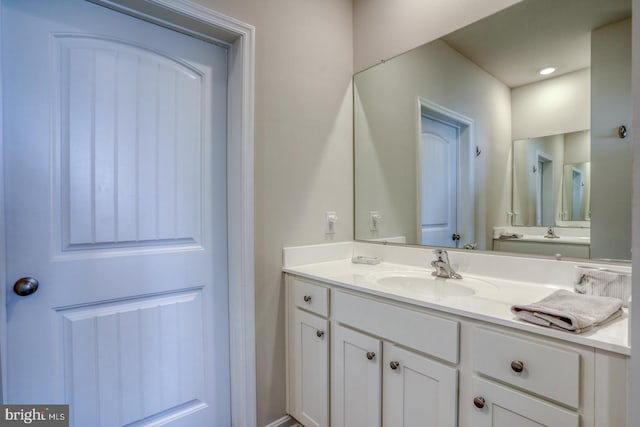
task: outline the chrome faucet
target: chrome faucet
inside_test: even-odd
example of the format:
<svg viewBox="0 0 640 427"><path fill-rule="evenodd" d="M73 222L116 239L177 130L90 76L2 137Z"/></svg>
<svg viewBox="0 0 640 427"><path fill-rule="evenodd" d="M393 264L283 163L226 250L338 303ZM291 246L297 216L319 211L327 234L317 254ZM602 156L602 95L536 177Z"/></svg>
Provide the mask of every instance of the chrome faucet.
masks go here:
<svg viewBox="0 0 640 427"><path fill-rule="evenodd" d="M546 235L543 237L546 238L559 238L559 237L555 232L552 226L549 226Z"/></svg>
<svg viewBox="0 0 640 427"><path fill-rule="evenodd" d="M431 266L437 269L431 274L438 277L447 278L462 279L462 276L454 271L450 264L447 251L443 249L436 249L432 252L436 255L437 259L431 262Z"/></svg>

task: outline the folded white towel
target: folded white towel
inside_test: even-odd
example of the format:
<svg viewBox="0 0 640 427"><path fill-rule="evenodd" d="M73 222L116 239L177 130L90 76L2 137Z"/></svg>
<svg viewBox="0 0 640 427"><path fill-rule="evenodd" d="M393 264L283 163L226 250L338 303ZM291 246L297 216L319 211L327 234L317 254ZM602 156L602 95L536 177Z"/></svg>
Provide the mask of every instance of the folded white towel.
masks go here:
<svg viewBox="0 0 640 427"><path fill-rule="evenodd" d="M622 301L617 298L577 294L566 290L559 290L537 302L527 305L513 305L510 310L520 319L543 326L569 331L575 333L582 333L592 328L621 316L622 312Z"/></svg>

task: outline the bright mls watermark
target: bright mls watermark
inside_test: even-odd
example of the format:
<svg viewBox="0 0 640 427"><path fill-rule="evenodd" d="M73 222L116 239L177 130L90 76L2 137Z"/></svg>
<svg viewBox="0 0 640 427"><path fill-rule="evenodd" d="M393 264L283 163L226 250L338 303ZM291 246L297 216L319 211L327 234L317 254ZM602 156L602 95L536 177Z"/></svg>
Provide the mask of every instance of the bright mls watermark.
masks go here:
<svg viewBox="0 0 640 427"><path fill-rule="evenodd" d="M23 426L27 425L31 426L48 427L69 427L69 405L0 405L0 427L9 426Z"/></svg>

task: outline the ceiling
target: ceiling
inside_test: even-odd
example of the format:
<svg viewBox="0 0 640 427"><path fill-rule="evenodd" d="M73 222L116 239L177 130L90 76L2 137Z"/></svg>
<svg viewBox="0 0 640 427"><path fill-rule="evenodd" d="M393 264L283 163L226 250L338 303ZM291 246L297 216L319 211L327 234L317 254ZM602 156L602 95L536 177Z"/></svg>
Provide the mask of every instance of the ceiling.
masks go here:
<svg viewBox="0 0 640 427"><path fill-rule="evenodd" d="M631 0L526 0L500 12L443 37L444 41L452 47L511 88L520 86L547 78L590 67L590 49L591 31L604 25L620 21L631 16ZM541 76L537 71L548 66L556 67L557 71L549 76Z"/></svg>

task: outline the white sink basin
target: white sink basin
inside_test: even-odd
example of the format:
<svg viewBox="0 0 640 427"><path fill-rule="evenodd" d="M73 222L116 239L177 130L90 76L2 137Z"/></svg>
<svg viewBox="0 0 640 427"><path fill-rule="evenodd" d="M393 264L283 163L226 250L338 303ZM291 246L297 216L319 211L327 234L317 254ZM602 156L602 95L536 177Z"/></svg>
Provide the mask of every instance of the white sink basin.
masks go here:
<svg viewBox="0 0 640 427"><path fill-rule="evenodd" d="M389 271L372 273L366 276L367 280L381 288L396 291L402 291L420 294L425 294L434 297L462 297L475 295L476 293L487 290L497 290L495 286L487 282L471 278L456 279L442 278L434 276L428 271L415 270L417 271Z"/></svg>

